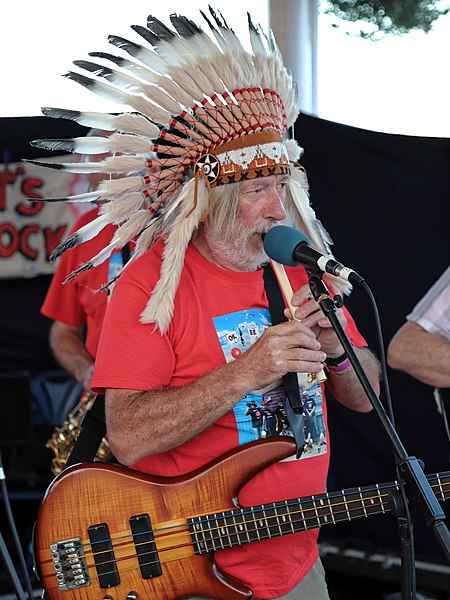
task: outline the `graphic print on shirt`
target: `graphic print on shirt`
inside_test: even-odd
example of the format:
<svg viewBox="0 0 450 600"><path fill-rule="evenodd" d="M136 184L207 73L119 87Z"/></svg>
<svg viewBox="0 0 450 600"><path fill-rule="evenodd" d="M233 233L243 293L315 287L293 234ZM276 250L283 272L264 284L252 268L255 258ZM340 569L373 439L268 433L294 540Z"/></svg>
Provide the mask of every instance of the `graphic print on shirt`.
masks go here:
<svg viewBox="0 0 450 600"><path fill-rule="evenodd" d="M111 282L108 288L108 292L109 296L110 296L114 287L116 280L120 273L124 265L124 261L123 256L121 250L114 250L109 259L108 272L108 276L107 283ZM130 259L133 254L133 252L130 252Z"/></svg>
<svg viewBox="0 0 450 600"><path fill-rule="evenodd" d="M280 435L292 436L293 434L288 422L284 405L287 396L281 378L266 388L252 391L236 404L234 410L240 445L259 439ZM269 309L248 309L213 318L213 323L227 363L237 359L258 339L271 324ZM306 383L299 386L300 397L304 408L304 423L305 443L301 459L310 457L327 452L327 443L326 430L323 415L323 398L321 386L315 375L311 374L306 377Z"/></svg>

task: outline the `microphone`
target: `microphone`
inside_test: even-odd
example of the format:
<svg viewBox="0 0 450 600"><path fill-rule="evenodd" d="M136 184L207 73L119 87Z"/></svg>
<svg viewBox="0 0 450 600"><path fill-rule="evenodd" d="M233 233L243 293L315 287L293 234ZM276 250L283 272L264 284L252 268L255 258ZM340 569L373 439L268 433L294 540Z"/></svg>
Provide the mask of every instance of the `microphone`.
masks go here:
<svg viewBox="0 0 450 600"><path fill-rule="evenodd" d="M264 248L267 255L274 261L289 266L295 266L302 265L307 269L319 269L323 271L339 277L354 284L360 284L365 280L358 273L336 261L333 257L322 254L310 247L310 243L308 237L301 232L291 227L280 225L272 228L264 235Z"/></svg>

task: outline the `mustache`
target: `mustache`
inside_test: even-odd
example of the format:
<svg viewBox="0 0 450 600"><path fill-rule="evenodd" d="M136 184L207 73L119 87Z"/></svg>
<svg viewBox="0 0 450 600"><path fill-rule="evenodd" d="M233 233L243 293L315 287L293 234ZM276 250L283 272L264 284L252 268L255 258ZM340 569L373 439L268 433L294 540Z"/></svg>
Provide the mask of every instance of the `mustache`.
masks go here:
<svg viewBox="0 0 450 600"><path fill-rule="evenodd" d="M260 235L264 241L264 239L265 235L275 226L279 224L278 220L273 222L273 223L262 226L255 228L249 232L252 235Z"/></svg>

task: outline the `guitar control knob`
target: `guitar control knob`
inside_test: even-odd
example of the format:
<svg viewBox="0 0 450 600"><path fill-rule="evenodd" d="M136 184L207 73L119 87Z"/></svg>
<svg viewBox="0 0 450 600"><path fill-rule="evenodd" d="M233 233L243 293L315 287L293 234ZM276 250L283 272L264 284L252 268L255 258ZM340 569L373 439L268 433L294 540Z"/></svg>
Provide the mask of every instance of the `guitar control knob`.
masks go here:
<svg viewBox="0 0 450 600"><path fill-rule="evenodd" d="M129 592L126 597L126 600L138 600L138 594L136 592L132 591L133 592Z"/></svg>
<svg viewBox="0 0 450 600"><path fill-rule="evenodd" d="M103 600L114 600L114 597L110 595L105 595L107 596L104 596Z"/></svg>

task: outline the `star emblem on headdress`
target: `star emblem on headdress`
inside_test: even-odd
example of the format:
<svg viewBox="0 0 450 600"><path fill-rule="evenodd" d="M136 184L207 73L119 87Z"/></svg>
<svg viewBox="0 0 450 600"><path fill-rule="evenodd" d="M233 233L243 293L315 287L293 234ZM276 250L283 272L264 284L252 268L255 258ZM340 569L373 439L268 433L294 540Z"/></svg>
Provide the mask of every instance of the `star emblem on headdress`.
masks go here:
<svg viewBox="0 0 450 600"><path fill-rule="evenodd" d="M220 172L220 162L215 155L209 153L205 153L197 160L194 170L195 175L199 172L211 183L215 181L218 177Z"/></svg>

